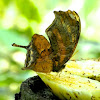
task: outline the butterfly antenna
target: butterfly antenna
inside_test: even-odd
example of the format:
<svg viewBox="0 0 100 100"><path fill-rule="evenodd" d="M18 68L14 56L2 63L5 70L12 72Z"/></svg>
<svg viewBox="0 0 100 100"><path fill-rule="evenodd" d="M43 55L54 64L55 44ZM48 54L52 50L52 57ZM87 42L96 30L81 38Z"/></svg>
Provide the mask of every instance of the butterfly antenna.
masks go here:
<svg viewBox="0 0 100 100"><path fill-rule="evenodd" d="M14 43L13 42L12 46L17 47L23 48L27 49L28 47L29 46L24 46L18 45Z"/></svg>

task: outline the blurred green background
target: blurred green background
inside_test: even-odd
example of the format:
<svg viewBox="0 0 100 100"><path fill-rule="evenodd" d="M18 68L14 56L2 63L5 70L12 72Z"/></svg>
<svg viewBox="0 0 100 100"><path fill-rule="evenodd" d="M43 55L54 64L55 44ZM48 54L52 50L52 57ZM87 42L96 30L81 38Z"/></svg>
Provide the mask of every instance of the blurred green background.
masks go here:
<svg viewBox="0 0 100 100"><path fill-rule="evenodd" d="M80 38L76 51L79 51L71 58L76 59L84 58L82 59L92 58L96 58L96 59L100 57L100 0L0 0L0 100L14 100L14 94L18 92L19 92L21 82L30 77L36 74L32 71L24 71L20 69L24 66L24 62L26 54L26 50L14 47L11 46L12 43L16 43L22 45L28 45L30 41L33 34L36 33L44 35L46 38L45 30L52 22L54 18L53 10L57 11L61 10L65 11L69 9L71 10L75 10L79 15L81 19L81 34Z"/></svg>

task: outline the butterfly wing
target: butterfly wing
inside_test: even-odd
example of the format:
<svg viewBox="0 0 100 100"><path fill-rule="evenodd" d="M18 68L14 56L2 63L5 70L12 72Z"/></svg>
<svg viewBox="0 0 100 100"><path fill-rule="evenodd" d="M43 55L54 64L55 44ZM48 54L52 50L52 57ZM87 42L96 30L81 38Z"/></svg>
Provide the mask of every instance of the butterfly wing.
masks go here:
<svg viewBox="0 0 100 100"><path fill-rule="evenodd" d="M51 58L48 56L50 55L52 51L51 50L51 45L50 44L44 36L36 34L34 34L32 38L32 41L30 43L28 49L27 47L27 51L25 63L25 67L22 69L31 69L37 72L48 72L52 71L53 64Z"/></svg>
<svg viewBox="0 0 100 100"><path fill-rule="evenodd" d="M78 15L75 11L71 11L69 10L65 12L61 11L57 12L58 11L54 11L55 17L54 21L53 22L46 30L47 35L49 38L51 46L53 52L52 57L54 64L52 65L54 65L53 69L54 71L58 71L63 68L63 66L66 62L67 61L69 60L73 53L75 49L79 39L81 26L80 23L80 19Z"/></svg>
<svg viewBox="0 0 100 100"><path fill-rule="evenodd" d="M73 53L75 49L79 39L80 33L80 19L78 15L75 11L71 11L69 10L65 12L61 11L57 12L56 11L54 12L55 16L55 18L53 22L46 30L46 32L49 38L50 42L50 44L44 36L36 34L33 35L32 40L28 46L24 46L18 45L14 43L13 42L12 46L19 47L27 49L27 51L25 63L25 67L22 69L31 69L37 72L45 72L45 73L53 71L57 71L61 70L64 66L65 62L69 60Z"/></svg>

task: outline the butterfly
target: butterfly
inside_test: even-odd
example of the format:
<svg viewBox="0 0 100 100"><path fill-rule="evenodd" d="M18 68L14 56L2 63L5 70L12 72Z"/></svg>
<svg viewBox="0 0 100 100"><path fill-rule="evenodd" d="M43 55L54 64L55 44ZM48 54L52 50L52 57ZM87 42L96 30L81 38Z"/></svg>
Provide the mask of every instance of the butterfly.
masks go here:
<svg viewBox="0 0 100 100"><path fill-rule="evenodd" d="M49 41L43 36L38 34L34 34L32 37L32 39L28 46L24 46L18 45L14 43L11 45L17 47L25 48L27 51L26 57L25 64L24 68L21 69L30 69L35 71L38 72L48 73L52 71L57 72L64 68L65 66L64 64L70 59L76 47L80 36L81 26L79 15L74 11L69 10L67 11L54 11L55 17L55 18L52 23L45 31L49 39Z"/></svg>

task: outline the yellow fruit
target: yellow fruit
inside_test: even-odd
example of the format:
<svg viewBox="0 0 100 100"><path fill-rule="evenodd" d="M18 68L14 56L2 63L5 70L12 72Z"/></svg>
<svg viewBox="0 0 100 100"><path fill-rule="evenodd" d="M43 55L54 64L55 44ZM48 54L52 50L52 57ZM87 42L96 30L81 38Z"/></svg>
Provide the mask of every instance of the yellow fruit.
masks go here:
<svg viewBox="0 0 100 100"><path fill-rule="evenodd" d="M44 73L41 73L39 72L37 73L47 86L51 88L52 92L56 95L62 100L67 100L65 99L70 100L100 100L100 82L98 82L98 81L83 77L75 75L68 74L62 73L64 72L60 73L52 72L48 74Z"/></svg>
<svg viewBox="0 0 100 100"><path fill-rule="evenodd" d="M51 87L52 92L56 95L62 100L67 100L65 99L70 100L100 100L100 81L99 83L100 79L100 61L86 60L83 60L79 61L71 61L67 62L66 66L63 70L58 73L56 72L52 72L47 74L45 73L41 73L39 72L37 73L44 82L50 89Z"/></svg>
<svg viewBox="0 0 100 100"><path fill-rule="evenodd" d="M64 74L70 74L79 75L80 76L89 78L100 81L100 62L99 61L87 60L83 60L79 61L68 61L66 64L66 65L65 69L61 70L66 73Z"/></svg>

